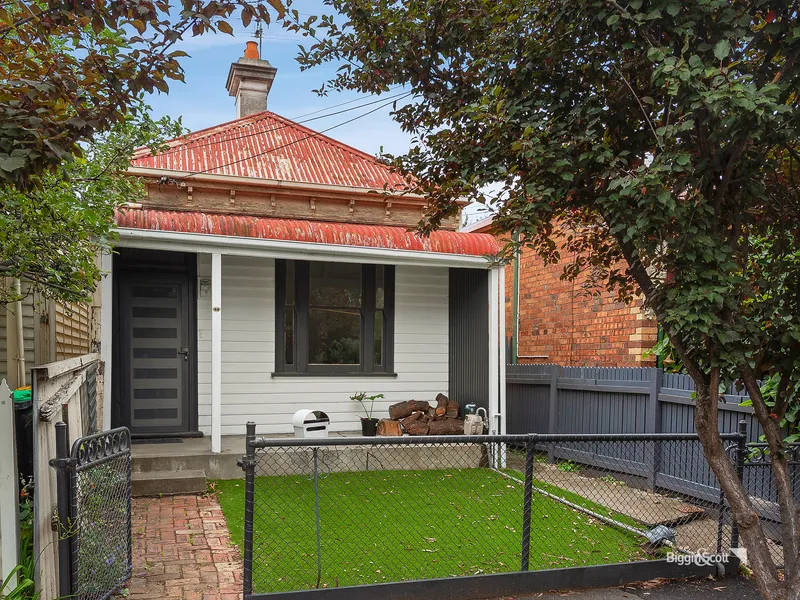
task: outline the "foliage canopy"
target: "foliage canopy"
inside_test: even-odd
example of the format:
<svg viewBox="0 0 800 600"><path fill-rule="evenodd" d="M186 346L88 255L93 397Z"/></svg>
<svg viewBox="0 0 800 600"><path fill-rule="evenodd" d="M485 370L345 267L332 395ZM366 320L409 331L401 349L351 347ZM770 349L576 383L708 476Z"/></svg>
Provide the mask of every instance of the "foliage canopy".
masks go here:
<svg viewBox="0 0 800 600"><path fill-rule="evenodd" d="M329 61L342 63L337 75L322 87L377 92L401 83L415 93L415 101L393 113L405 130L414 133L416 144L407 155L392 158L397 167L417 176L421 190L433 199L423 230L433 228L457 210L457 198L485 200L481 190L500 183L495 224L498 232L512 232L550 261L566 250L581 257L565 275L573 278L581 270L625 299L640 291L664 327L677 354L697 385L698 427L708 457L732 505L764 597L800 597L800 571L797 567L800 522L785 469L780 422L799 415L793 407L800 373L800 260L800 189L798 185L798 111L800 32L797 1L681 0L415 0L409 1L327 0L337 15L314 17L301 24L285 23L318 39L300 52L299 60L306 68ZM720 381L736 377L747 389L770 446L782 508L786 578L779 582L754 510L725 457L716 427ZM779 374L772 401L765 402L756 380L765 370ZM568 233L566 243L559 249L549 236L557 227Z"/></svg>
<svg viewBox="0 0 800 600"><path fill-rule="evenodd" d="M172 3L166 0L129 0L125 1L61 0L15 0L0 4L0 172L0 182L11 183L24 190L31 182L30 176L50 170L82 153L81 146L137 111L144 94L155 91L168 92L170 80L184 80L180 60L186 53L173 47L185 36L216 32L231 34L233 29L228 21L237 11L246 25L254 18L269 24L275 6L283 15L283 8L277 0L250 2L246 0L181 0Z"/></svg>
<svg viewBox="0 0 800 600"><path fill-rule="evenodd" d="M114 210L125 203L140 201L146 193L140 179L124 175L135 148L147 146L153 151L161 149L165 141L183 134L184 130L180 122L165 118L153 120L144 106L139 108L137 117L128 117L115 125L111 131L101 135L82 147L82 156L67 163L59 170L32 176L30 191L23 192L9 185L0 186L0 274L29 281L28 291L70 302L80 302L89 298L102 274L97 259L98 253L110 250L115 237L112 229ZM17 299L13 289L2 287L0 291L0 303Z"/></svg>

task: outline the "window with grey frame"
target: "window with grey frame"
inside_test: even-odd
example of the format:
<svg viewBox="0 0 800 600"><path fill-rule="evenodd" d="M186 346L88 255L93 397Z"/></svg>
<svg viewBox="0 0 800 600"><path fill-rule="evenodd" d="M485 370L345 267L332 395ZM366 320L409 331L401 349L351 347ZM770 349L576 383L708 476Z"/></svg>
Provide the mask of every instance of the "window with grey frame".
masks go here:
<svg viewBox="0 0 800 600"><path fill-rule="evenodd" d="M276 374L319 375L393 375L394 290L394 267L383 265L282 260L276 260Z"/></svg>

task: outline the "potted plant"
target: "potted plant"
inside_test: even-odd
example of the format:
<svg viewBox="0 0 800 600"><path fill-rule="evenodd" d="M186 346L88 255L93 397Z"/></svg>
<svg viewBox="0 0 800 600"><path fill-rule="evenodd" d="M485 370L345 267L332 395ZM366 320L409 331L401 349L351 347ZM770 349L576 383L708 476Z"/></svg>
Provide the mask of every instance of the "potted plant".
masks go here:
<svg viewBox="0 0 800 600"><path fill-rule="evenodd" d="M361 404L366 416L361 418L362 436L376 436L377 430L377 426L379 419L372 417L374 400L385 398L383 394L369 395L365 392L358 392L351 396L351 400L358 402Z"/></svg>

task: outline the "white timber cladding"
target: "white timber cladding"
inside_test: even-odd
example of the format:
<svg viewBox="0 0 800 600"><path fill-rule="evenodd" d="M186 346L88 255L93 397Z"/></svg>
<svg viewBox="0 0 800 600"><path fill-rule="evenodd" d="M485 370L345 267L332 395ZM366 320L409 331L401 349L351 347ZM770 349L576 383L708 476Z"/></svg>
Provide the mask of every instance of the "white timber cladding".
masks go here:
<svg viewBox="0 0 800 600"><path fill-rule="evenodd" d="M321 410L330 415L332 431L351 431L359 429L359 405L349 399L357 391L386 394L386 399L375 404L374 416L386 417L389 404L408 399L433 400L437 393L448 393L448 272L446 267L396 266L394 369L398 377L273 377L275 340L274 305L275 270L273 259L222 255L222 354L221 359L222 435L243 434L247 420L256 421L258 434L290 434L292 430L290 422L292 414L301 408ZM198 298L198 390L199 428L206 434L211 434L211 298ZM203 280L211 277L211 257L207 254L198 256L198 277Z"/></svg>
<svg viewBox="0 0 800 600"><path fill-rule="evenodd" d="M56 361L86 355L91 351L90 330L90 306L86 304L69 304L55 303L55 327Z"/></svg>

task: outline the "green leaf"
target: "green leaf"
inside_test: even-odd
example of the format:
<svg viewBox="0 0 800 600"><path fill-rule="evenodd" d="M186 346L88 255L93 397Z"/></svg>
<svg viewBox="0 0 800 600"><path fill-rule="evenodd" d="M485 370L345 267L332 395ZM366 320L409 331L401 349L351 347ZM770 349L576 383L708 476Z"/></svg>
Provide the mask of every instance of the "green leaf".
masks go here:
<svg viewBox="0 0 800 600"><path fill-rule="evenodd" d="M26 164L25 159L20 157L8 157L6 158L0 159L0 169L5 171L10 172L23 168Z"/></svg>
<svg viewBox="0 0 800 600"><path fill-rule="evenodd" d="M606 21L607 25L612 25L618 22L619 20L619 15L617 14L611 14Z"/></svg>
<svg viewBox="0 0 800 600"><path fill-rule="evenodd" d="M677 2L670 2L666 7L667 13L673 17L678 15L680 11L680 4Z"/></svg>
<svg viewBox="0 0 800 600"><path fill-rule="evenodd" d="M715 56L718 60L723 60L729 55L731 47L730 43L727 39L723 39L718 42L715 46L713 51Z"/></svg>

